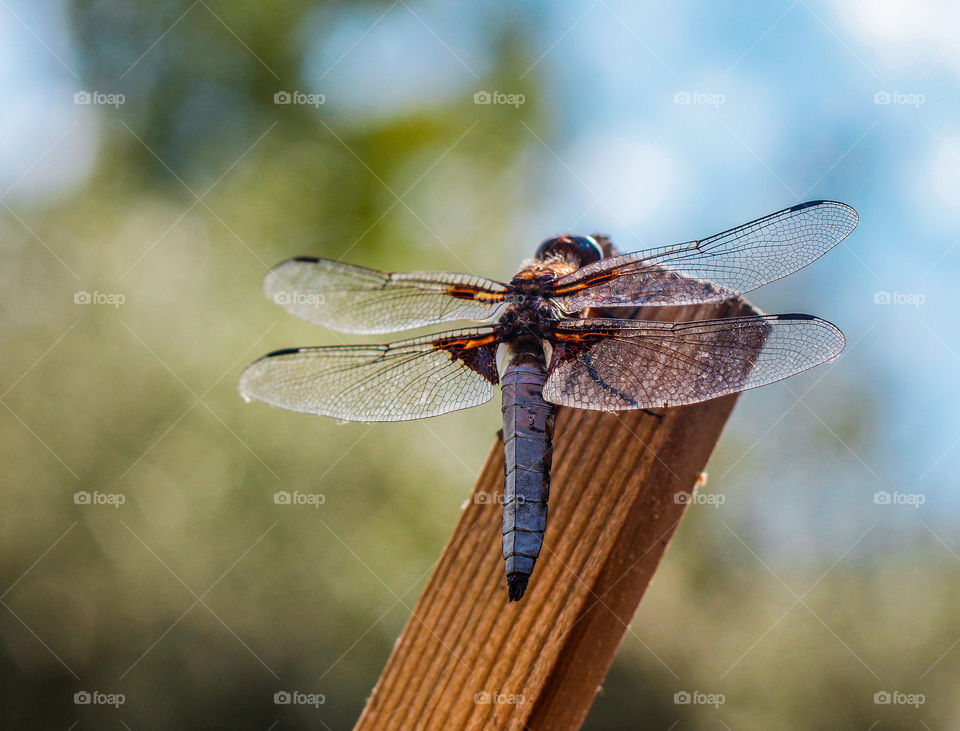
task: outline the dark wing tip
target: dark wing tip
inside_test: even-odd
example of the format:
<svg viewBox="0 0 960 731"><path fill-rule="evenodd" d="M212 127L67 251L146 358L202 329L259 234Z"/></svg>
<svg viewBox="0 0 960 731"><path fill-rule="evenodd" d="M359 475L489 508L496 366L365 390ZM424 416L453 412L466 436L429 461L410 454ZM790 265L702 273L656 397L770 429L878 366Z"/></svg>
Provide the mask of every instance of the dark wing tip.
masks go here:
<svg viewBox="0 0 960 731"><path fill-rule="evenodd" d="M507 575L508 593L509 601L514 602L519 601L523 596L528 585L529 580L529 576L524 574L515 573Z"/></svg>
<svg viewBox="0 0 960 731"><path fill-rule="evenodd" d="M274 265L268 272L266 276L267 276L293 264L303 263L316 264L321 261L321 257L311 256L295 256L283 260Z"/></svg>
<svg viewBox="0 0 960 731"><path fill-rule="evenodd" d="M841 352L845 349L846 342L845 337L840 329L831 322L815 316L803 313L786 313L770 316L772 319L786 321L814 321L821 330L831 333L834 337L833 344L833 354L828 360L838 357Z"/></svg>
<svg viewBox="0 0 960 731"><path fill-rule="evenodd" d="M272 266L265 276L265 282L272 276L276 276L278 272L292 265L301 264L317 264L325 260L321 257L301 255L303 256L296 256L285 259Z"/></svg>
<svg viewBox="0 0 960 731"><path fill-rule="evenodd" d="M269 298L273 299L279 282L279 277L285 276L281 272L291 265L301 263L316 263L320 260L316 257L298 256L286 259L276 264L267 271L263 278L262 287L265 296ZM275 300L275 304L282 304Z"/></svg>
<svg viewBox="0 0 960 731"><path fill-rule="evenodd" d="M841 202L823 199L813 200L800 203L795 205L787 210L796 211L825 204L830 204L843 206L852 210L850 206Z"/></svg>
<svg viewBox="0 0 960 731"><path fill-rule="evenodd" d="M251 380L255 379L259 370L258 366L264 362L278 356L282 356L294 354L301 352L304 348L286 348L273 351L266 354L257 359L248 365L246 369L242 372L238 382L238 390L241 396L248 402L253 398L261 398L252 392L250 385Z"/></svg>
<svg viewBox="0 0 960 731"><path fill-rule="evenodd" d="M790 211L796 211L803 210L807 208L817 206L826 203L834 203L834 201L820 200L811 200L813 201L808 201L797 204L788 209Z"/></svg>
<svg viewBox="0 0 960 731"><path fill-rule="evenodd" d="M257 360L262 360L273 357L292 354L296 353L301 352L302 348L285 348L283 349L275 350L263 356Z"/></svg>
<svg viewBox="0 0 960 731"><path fill-rule="evenodd" d="M797 204L788 209L790 212L794 212L817 206L824 205L838 206L849 211L853 218L855 228L859 220L859 216L856 210L851 206L843 202L823 199L808 201Z"/></svg>

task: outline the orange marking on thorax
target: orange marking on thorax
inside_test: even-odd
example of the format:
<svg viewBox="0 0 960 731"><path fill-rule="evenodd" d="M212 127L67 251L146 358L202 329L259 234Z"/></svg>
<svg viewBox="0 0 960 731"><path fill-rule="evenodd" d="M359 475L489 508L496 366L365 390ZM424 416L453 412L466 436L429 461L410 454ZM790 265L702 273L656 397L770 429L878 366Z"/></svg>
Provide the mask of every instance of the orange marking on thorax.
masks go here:
<svg viewBox="0 0 960 731"><path fill-rule="evenodd" d="M555 289L554 293L559 295L566 294L584 289L609 280L619 275L618 270L612 270L607 272L603 272L583 281Z"/></svg>
<svg viewBox="0 0 960 731"><path fill-rule="evenodd" d="M554 333L555 339L559 341L584 342L601 338L615 337L615 334L611 332L599 331L586 331L574 333L572 332L558 332Z"/></svg>

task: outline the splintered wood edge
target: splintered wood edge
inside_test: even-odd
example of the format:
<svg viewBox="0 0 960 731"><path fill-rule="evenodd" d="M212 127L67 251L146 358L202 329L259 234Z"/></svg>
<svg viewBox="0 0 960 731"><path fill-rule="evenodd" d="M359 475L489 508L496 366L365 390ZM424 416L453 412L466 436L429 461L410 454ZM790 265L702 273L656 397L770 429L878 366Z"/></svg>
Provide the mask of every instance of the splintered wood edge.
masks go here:
<svg viewBox="0 0 960 731"><path fill-rule="evenodd" d="M463 728L575 728L581 725L622 641L638 605L689 502L675 497L680 492L692 493L736 401L736 394L697 405L666 410L661 419L642 412L599 413L558 407L548 527L542 551L525 597L518 603L508 603L501 551L500 511L503 482L503 450L499 441L494 443L464 509L357 723L356 729ZM735 301L708 306L652 309L641 314L663 320L686 321L757 313L747 302Z"/></svg>

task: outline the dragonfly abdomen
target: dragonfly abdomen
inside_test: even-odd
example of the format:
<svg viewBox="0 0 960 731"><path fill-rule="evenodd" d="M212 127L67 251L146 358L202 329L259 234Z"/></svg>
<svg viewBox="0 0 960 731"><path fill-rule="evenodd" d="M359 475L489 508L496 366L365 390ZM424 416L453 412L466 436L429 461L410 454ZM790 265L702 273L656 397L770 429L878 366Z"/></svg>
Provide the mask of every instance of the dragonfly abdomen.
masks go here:
<svg viewBox="0 0 960 731"><path fill-rule="evenodd" d="M502 374L503 439L505 454L505 474L502 531L502 542L510 602L522 598L540 551L546 526L552 456L552 442L554 426L554 406L543 399L542 390L546 377L546 364L542 350L520 349Z"/></svg>

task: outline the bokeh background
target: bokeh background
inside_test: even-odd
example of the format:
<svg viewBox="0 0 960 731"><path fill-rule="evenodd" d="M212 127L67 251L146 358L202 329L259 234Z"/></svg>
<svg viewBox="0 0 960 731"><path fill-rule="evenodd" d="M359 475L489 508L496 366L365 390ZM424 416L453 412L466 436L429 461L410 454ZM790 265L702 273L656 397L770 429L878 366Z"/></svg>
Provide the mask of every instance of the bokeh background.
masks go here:
<svg viewBox="0 0 960 731"><path fill-rule="evenodd" d="M0 376L0 700L4 728L350 728L427 578L499 426L498 404L399 426L342 424L241 402L235 382L245 363L274 348L346 341L286 314L261 296L260 280L270 265L295 254L314 254L385 269L450 269L507 279L542 238L562 231L610 233L622 251L698 238L807 199L836 198L857 207L862 223L848 241L807 269L752 296L765 311L807 311L835 321L847 335L848 349L836 363L742 397L710 464L706 492L723 499L689 509L589 717L586 728L957 728L960 724L960 573L957 280L960 275L959 10L947 0L636 3L603 0L567 3L313 2L1 0L0 10L0 302L3 318ZM274 704L274 693L295 690L324 696L319 707ZM675 703L677 692L723 695L720 705ZM320 496L304 507L274 503L278 490Z"/></svg>

